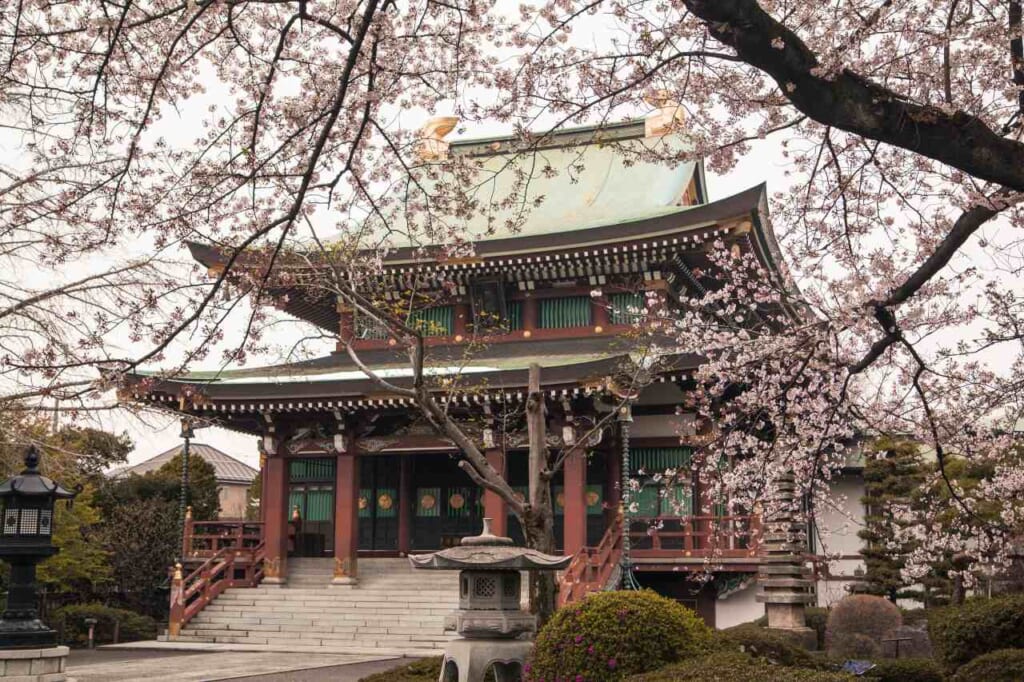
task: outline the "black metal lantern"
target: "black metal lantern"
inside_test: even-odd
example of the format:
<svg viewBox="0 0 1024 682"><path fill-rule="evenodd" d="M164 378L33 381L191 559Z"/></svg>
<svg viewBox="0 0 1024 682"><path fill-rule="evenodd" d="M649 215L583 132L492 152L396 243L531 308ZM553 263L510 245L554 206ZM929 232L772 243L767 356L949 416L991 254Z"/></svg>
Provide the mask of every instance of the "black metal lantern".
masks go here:
<svg viewBox="0 0 1024 682"><path fill-rule="evenodd" d="M55 501L60 500L72 500L77 493L66 489L38 472L39 452L31 446L25 454L25 469L18 475L0 483L0 505L2 512L0 531L0 557L8 562L11 567L7 606L0 618L0 648L43 648L56 646L56 633L39 620L37 606L36 563L60 551L52 543Z"/></svg>

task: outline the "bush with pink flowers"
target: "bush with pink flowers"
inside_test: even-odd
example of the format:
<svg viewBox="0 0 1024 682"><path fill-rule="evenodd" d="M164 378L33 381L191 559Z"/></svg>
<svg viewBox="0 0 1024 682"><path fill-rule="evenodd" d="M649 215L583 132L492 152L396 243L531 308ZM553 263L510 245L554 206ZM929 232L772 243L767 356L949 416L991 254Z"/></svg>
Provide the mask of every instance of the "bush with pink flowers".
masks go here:
<svg viewBox="0 0 1024 682"><path fill-rule="evenodd" d="M594 593L578 603L561 608L538 633L533 653L523 677L530 682L614 682L628 675L654 670L668 664L703 654L715 646L715 635L694 612L674 601L647 590Z"/></svg>

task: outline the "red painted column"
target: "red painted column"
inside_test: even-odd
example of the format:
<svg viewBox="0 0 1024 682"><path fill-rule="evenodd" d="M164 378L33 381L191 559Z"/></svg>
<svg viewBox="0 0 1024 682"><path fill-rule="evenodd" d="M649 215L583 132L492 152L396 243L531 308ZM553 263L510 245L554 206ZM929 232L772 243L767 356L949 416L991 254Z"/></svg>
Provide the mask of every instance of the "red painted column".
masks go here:
<svg viewBox="0 0 1024 682"><path fill-rule="evenodd" d="M466 338L471 312L469 303L456 303L454 307L453 332L453 336Z"/></svg>
<svg viewBox="0 0 1024 682"><path fill-rule="evenodd" d="M270 584L283 584L287 579L288 523L288 482L287 461L281 454L269 454L266 461L261 504L263 505L265 550L266 556L264 567L264 582Z"/></svg>
<svg viewBox="0 0 1024 682"><path fill-rule="evenodd" d="M595 333L601 333L607 331L610 325L610 313L608 309L608 303L604 297L591 298L591 310Z"/></svg>
<svg viewBox="0 0 1024 682"><path fill-rule="evenodd" d="M412 463L411 455L400 455L400 467L398 499L398 552L404 556L408 554L410 547L410 540L412 508L412 495L414 494L411 483L412 479Z"/></svg>
<svg viewBox="0 0 1024 682"><path fill-rule="evenodd" d="M336 467L335 504L335 554L333 584L354 584L357 579L358 523L359 459L353 454L343 453L338 455Z"/></svg>
<svg viewBox="0 0 1024 682"><path fill-rule="evenodd" d="M528 337L532 335L533 330L537 329L539 321L539 308L537 299L528 292L527 298L523 299L521 312L522 318L521 323L524 331L524 336Z"/></svg>
<svg viewBox="0 0 1024 682"><path fill-rule="evenodd" d="M564 554L569 555L574 555L586 546L587 537L586 528L586 473L587 463L585 454L582 448L573 448L568 454L565 461L563 471L564 497L564 538L563 542Z"/></svg>
<svg viewBox="0 0 1024 682"><path fill-rule="evenodd" d="M500 496L493 492L485 489L483 497L484 517L492 519L491 528L493 534L499 536L508 536L508 513L507 504ZM505 454L499 448L492 448L485 451L488 463L504 478L506 474Z"/></svg>

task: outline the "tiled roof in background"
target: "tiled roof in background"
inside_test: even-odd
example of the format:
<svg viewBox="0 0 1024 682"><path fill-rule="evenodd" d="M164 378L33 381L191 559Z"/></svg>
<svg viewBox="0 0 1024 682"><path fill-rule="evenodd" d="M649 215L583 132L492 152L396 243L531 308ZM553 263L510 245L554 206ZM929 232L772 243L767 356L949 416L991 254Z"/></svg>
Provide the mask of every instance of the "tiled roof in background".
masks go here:
<svg viewBox="0 0 1024 682"><path fill-rule="evenodd" d="M251 483L254 479L258 472L253 468L223 452L211 446L199 443L190 443L190 456L198 456L214 467L217 482L226 483ZM108 475L113 478L120 478L135 474L141 475L157 470L176 456L182 451L184 446L180 445L137 464L112 470Z"/></svg>

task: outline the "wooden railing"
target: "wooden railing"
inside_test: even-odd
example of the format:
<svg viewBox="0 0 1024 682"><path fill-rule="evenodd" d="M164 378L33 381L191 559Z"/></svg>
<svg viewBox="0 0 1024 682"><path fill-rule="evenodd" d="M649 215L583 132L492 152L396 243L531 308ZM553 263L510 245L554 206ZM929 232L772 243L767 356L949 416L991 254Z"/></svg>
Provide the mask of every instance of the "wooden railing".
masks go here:
<svg viewBox="0 0 1024 682"><path fill-rule="evenodd" d="M263 577L265 553L264 545L261 541L255 547L245 548L224 547L209 557L191 572L183 576L181 563L175 566L171 584L169 635L173 640L190 620L226 589L233 587L254 587L260 583Z"/></svg>
<svg viewBox="0 0 1024 682"><path fill-rule="evenodd" d="M645 517L631 517L630 522L631 555L637 558L677 558L681 557L706 558L747 558L756 556L760 535L760 523L758 517L751 515L735 515L731 516Z"/></svg>
<svg viewBox="0 0 1024 682"><path fill-rule="evenodd" d="M620 515L606 531L598 545L592 548L584 547L576 555L562 574L557 605L561 606L581 599L589 593L606 589L609 581L620 561L622 549L622 524Z"/></svg>
<svg viewBox="0 0 1024 682"><path fill-rule="evenodd" d="M262 542L262 523L241 521L193 521L189 513L186 518L183 540L182 555L185 560L212 557L225 548L240 549L252 549Z"/></svg>

